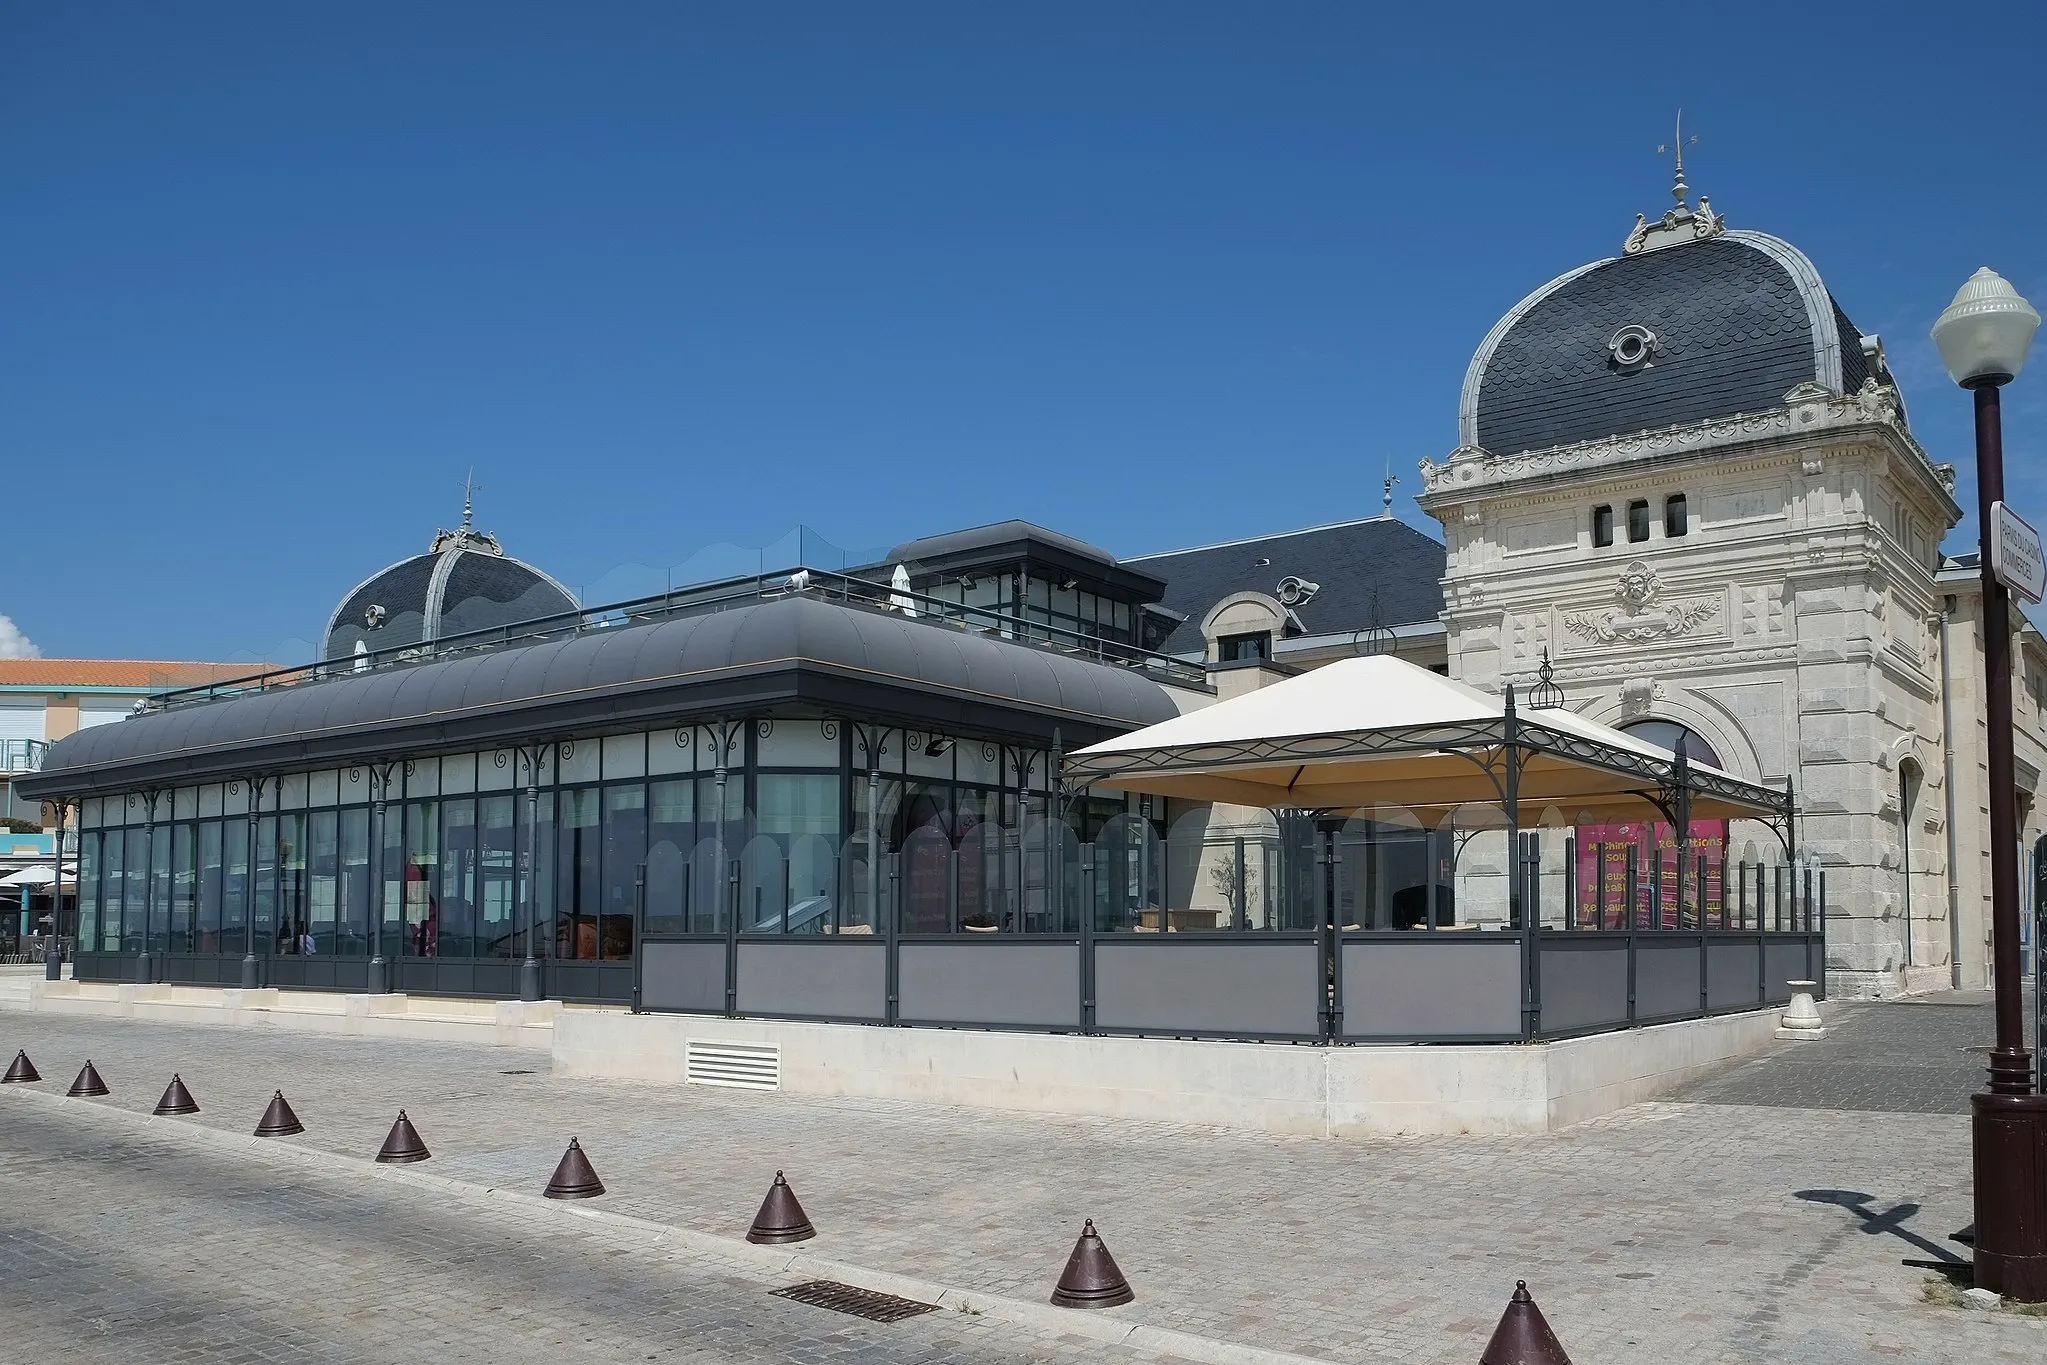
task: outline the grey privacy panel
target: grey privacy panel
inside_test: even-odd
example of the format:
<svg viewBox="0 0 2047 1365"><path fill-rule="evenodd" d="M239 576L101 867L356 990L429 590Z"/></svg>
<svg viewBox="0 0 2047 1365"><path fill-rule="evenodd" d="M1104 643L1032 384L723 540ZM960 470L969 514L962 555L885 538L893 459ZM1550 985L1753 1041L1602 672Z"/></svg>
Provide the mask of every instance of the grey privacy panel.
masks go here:
<svg viewBox="0 0 2047 1365"><path fill-rule="evenodd" d="M1756 938L1731 941L1713 941L1708 946L1708 1004L1713 1011L1758 1007L1763 1003L1759 997L1761 944Z"/></svg>
<svg viewBox="0 0 2047 1365"><path fill-rule="evenodd" d="M1095 945L1095 1025L1102 1030L1164 1034L1218 1034L1249 1037L1315 1037L1321 1035L1321 950L1313 940L1280 941L1196 939L1179 942L1154 940L1098 940Z"/></svg>
<svg viewBox="0 0 2047 1365"><path fill-rule="evenodd" d="M898 1015L901 1022L1073 1029L1080 1025L1080 948L1077 942L1006 941L994 936L985 941L964 940L945 943L904 943L899 946Z"/></svg>
<svg viewBox="0 0 2047 1365"><path fill-rule="evenodd" d="M1346 1037L1422 1038L1427 1037L1515 1037L1522 1028L1521 940L1518 935L1489 938L1421 934L1406 941L1375 940L1344 943L1342 966L1343 1029Z"/></svg>
<svg viewBox="0 0 2047 1365"><path fill-rule="evenodd" d="M742 940L738 946L737 1005L740 1014L874 1021L886 1019L887 944L879 938L861 941Z"/></svg>
<svg viewBox="0 0 2047 1365"><path fill-rule="evenodd" d="M1641 942L1637 958L1636 1018L1640 1020L1696 1015L1700 1012L1699 943L1695 940L1677 943Z"/></svg>
<svg viewBox="0 0 2047 1365"><path fill-rule="evenodd" d="M641 944L641 1005L645 1010L723 1013L726 1007L726 943L722 942L671 942L649 941Z"/></svg>
<svg viewBox="0 0 2047 1365"><path fill-rule="evenodd" d="M1561 944L1544 936L1540 962L1540 1027L1544 1033L1559 1033L1594 1027L1624 1025L1628 1019L1628 939L1624 936L1588 936Z"/></svg>

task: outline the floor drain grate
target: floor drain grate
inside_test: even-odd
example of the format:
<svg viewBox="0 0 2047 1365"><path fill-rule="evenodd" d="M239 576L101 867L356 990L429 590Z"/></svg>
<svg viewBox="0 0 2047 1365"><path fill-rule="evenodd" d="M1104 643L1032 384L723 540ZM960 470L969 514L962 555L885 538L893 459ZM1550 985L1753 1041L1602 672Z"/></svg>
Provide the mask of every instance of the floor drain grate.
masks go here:
<svg viewBox="0 0 2047 1365"><path fill-rule="evenodd" d="M770 1292L777 1296L882 1323L890 1323L933 1311L935 1306L835 1282L819 1280L807 1282Z"/></svg>
<svg viewBox="0 0 2047 1365"><path fill-rule="evenodd" d="M521 1076L538 1074L534 1069L509 1069L507 1070L502 1070L499 1074L507 1076Z"/></svg>

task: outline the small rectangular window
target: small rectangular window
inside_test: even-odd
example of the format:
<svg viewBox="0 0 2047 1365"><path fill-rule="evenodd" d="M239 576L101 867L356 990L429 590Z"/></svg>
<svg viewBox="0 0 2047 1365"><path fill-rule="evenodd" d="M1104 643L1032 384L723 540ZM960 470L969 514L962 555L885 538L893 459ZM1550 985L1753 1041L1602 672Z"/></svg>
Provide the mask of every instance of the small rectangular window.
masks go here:
<svg viewBox="0 0 2047 1365"><path fill-rule="evenodd" d="M1218 643L1221 662L1231 662L1249 660L1266 660L1271 658L1271 637L1269 632L1254 633L1220 637Z"/></svg>
<svg viewBox="0 0 2047 1365"><path fill-rule="evenodd" d="M1595 547L1606 547L1612 545L1614 536L1614 518L1612 505L1600 505L1593 510L1592 523L1592 539Z"/></svg>
<svg viewBox="0 0 2047 1365"><path fill-rule="evenodd" d="M1628 504L1628 538L1630 542L1644 542L1649 539L1650 523L1647 500L1634 500Z"/></svg>
<svg viewBox="0 0 2047 1365"><path fill-rule="evenodd" d="M1688 507L1686 495L1681 493L1667 496L1664 513L1665 527L1664 533L1666 538L1684 537L1688 532Z"/></svg>

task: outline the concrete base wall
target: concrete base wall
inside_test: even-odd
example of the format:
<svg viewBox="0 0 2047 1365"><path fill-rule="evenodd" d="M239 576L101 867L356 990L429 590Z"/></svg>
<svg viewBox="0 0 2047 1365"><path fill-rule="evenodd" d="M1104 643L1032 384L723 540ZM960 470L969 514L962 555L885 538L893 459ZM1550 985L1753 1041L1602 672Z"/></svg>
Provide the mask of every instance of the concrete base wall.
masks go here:
<svg viewBox="0 0 2047 1365"><path fill-rule="evenodd" d="M557 1074L684 1084L690 1040L771 1044L780 1050L781 1089L796 1094L903 1099L933 1103L1212 1125L1308 1136L1532 1133L1576 1123L1663 1094L1719 1066L1772 1046L1779 1012L1773 1009L1534 1045L1339 1047L860 1026L578 1010L556 1019L553 1055Z"/></svg>
<svg viewBox="0 0 2047 1365"><path fill-rule="evenodd" d="M122 1018L214 1027L256 1027L357 1036L479 1043L542 1049L551 1047L554 1020L564 1009L559 1001L524 1002L411 997L402 994L348 995L326 992L157 985L20 979L8 981L0 1006L46 1013Z"/></svg>

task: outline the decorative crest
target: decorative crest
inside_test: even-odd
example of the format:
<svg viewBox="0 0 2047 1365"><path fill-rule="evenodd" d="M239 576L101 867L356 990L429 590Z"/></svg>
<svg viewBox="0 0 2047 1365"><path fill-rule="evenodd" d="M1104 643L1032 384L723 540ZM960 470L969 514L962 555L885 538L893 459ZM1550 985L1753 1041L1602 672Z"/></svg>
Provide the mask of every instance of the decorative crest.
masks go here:
<svg viewBox="0 0 2047 1365"><path fill-rule="evenodd" d="M1725 230L1724 218L1711 210L1709 200L1703 195L1696 210L1689 203L1690 187L1685 179L1684 154L1687 146L1697 146L1698 138L1695 133L1687 140L1682 130L1682 109L1677 115L1673 142L1657 146L1658 154L1668 153L1674 155L1674 179L1672 193L1676 204L1653 225L1641 213L1624 244L1624 255L1715 237Z"/></svg>
<svg viewBox="0 0 2047 1365"><path fill-rule="evenodd" d="M453 531L437 530L428 552L434 555L449 549L466 549L497 555L503 555L502 545L493 534L477 530L474 525L473 506L474 494L485 486L475 481L473 465L463 483L464 495L463 515L459 528Z"/></svg>

